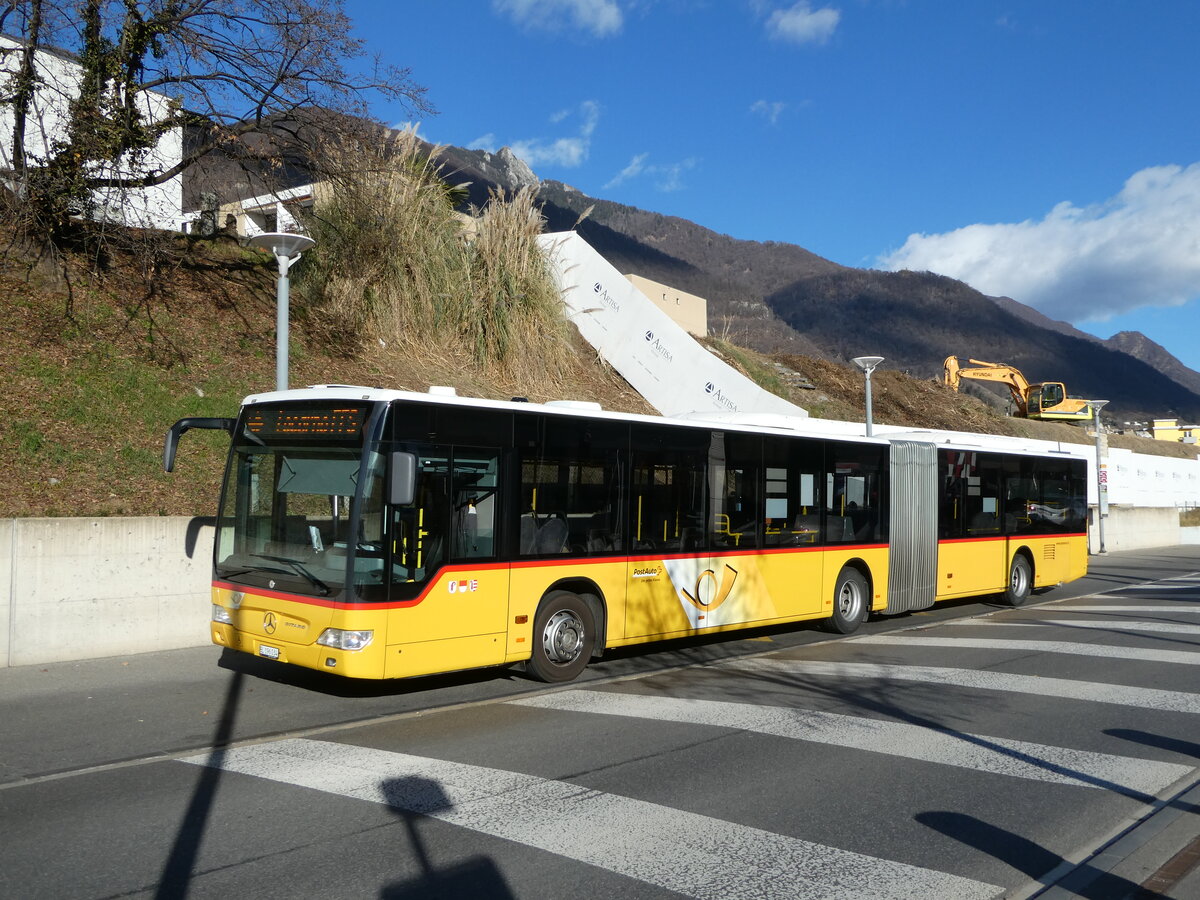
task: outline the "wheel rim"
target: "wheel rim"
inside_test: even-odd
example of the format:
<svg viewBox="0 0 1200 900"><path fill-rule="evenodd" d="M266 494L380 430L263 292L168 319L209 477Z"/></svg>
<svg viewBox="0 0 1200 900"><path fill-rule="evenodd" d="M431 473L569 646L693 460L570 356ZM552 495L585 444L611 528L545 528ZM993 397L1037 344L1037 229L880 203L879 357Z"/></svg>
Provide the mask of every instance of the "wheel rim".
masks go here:
<svg viewBox="0 0 1200 900"><path fill-rule="evenodd" d="M837 600L838 613L845 619L850 620L861 612L862 596L858 585L852 581L846 581L839 592Z"/></svg>
<svg viewBox="0 0 1200 900"><path fill-rule="evenodd" d="M1014 564L1012 569L1011 582L1010 586L1012 593L1016 596L1024 596L1028 587L1028 577L1025 568L1018 564Z"/></svg>
<svg viewBox="0 0 1200 900"><path fill-rule="evenodd" d="M571 610L560 610L552 615L547 622L541 639L546 658L557 664L566 664L578 659L582 651L584 642L584 626L582 620Z"/></svg>

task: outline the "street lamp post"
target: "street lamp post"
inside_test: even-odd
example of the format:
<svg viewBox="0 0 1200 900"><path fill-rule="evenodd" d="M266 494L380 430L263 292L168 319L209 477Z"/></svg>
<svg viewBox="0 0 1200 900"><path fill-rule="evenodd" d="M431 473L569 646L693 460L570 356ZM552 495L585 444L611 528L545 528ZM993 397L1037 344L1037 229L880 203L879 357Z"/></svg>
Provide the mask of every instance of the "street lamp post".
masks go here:
<svg viewBox="0 0 1200 900"><path fill-rule="evenodd" d="M286 390L288 385L289 285L289 269L301 256L303 252L315 245L315 241L307 236L291 233L272 232L255 235L249 239L249 246L269 251L275 256L278 266L276 334L276 390Z"/></svg>
<svg viewBox="0 0 1200 900"><path fill-rule="evenodd" d="M1107 494L1107 474L1103 466L1102 460L1103 438L1100 411L1110 401L1104 400L1088 400L1094 414L1095 434L1097 500L1097 522L1098 554L1106 554L1104 523L1108 511Z"/></svg>
<svg viewBox="0 0 1200 900"><path fill-rule="evenodd" d="M865 418L866 436L871 437L873 432L872 393L871 376L877 365L883 361L884 357L874 356L864 356L851 359L854 364L864 371L865 377Z"/></svg>

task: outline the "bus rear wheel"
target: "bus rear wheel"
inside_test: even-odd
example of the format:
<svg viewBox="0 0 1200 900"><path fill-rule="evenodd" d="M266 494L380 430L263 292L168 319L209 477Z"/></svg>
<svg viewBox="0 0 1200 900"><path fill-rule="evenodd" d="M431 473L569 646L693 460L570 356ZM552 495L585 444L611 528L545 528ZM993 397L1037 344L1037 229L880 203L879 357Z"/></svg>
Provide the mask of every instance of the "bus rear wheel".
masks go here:
<svg viewBox="0 0 1200 900"><path fill-rule="evenodd" d="M1022 606L1029 600L1032 592L1032 569L1028 560L1024 555L1019 553L1013 557L1010 567L1010 571L1007 588L1004 594L1004 601L1014 607Z"/></svg>
<svg viewBox="0 0 1200 900"><path fill-rule="evenodd" d="M821 627L827 631L839 634L849 634L855 631L867 616L869 589L866 579L858 570L848 567L843 569L839 575L834 591L832 615L821 621Z"/></svg>
<svg viewBox="0 0 1200 900"><path fill-rule="evenodd" d="M534 620L532 654L526 670L537 680L550 683L565 682L575 679L586 667L594 640L595 630L594 617L587 603L577 595L566 591L554 591L542 600Z"/></svg>

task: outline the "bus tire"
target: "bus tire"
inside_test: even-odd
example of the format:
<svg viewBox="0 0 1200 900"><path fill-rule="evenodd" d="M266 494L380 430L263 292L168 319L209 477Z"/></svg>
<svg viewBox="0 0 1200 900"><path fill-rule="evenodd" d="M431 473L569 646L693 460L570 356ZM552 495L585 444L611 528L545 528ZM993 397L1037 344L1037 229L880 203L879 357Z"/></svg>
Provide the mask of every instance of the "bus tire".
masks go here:
<svg viewBox="0 0 1200 900"><path fill-rule="evenodd" d="M534 619L532 655L527 664L527 672L538 680L549 683L566 682L574 679L584 670L591 655L595 639L594 616L587 603L576 594L565 591L554 591L542 599Z"/></svg>
<svg viewBox="0 0 1200 900"><path fill-rule="evenodd" d="M1019 552L1012 559L1007 587L1004 594L1004 601L1010 606L1019 607L1025 604L1031 598L1033 581L1032 568L1026 556Z"/></svg>
<svg viewBox="0 0 1200 900"><path fill-rule="evenodd" d="M866 579L857 569L845 566L840 573L834 589L832 614L821 622L821 627L828 632L840 634L849 634L854 632L866 618L869 610L869 589Z"/></svg>

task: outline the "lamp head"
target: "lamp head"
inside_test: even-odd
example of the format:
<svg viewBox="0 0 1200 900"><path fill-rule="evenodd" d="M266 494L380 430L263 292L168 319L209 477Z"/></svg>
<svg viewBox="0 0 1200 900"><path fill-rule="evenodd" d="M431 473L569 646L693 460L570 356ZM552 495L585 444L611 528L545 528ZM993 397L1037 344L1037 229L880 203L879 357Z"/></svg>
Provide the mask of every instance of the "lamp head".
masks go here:
<svg viewBox="0 0 1200 900"><path fill-rule="evenodd" d="M267 250L278 258L292 259L316 244L312 238L300 234L283 232L269 232L252 236L248 241L249 245L257 249Z"/></svg>
<svg viewBox="0 0 1200 900"><path fill-rule="evenodd" d="M867 374L870 374L880 362L886 358L878 356L863 356L854 358L850 360Z"/></svg>

